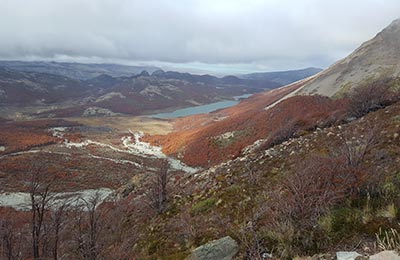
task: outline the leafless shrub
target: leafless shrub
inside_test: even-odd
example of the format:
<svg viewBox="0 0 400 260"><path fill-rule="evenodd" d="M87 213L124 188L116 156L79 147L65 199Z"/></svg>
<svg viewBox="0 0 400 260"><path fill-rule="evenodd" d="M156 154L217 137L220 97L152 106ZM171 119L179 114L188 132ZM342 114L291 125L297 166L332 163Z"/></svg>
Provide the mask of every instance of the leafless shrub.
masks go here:
<svg viewBox="0 0 400 260"><path fill-rule="evenodd" d="M268 138L267 139L264 143L260 145L257 151L262 151L279 144L283 143L283 142L288 140L295 134L298 129L298 125L299 123L298 121L294 119L290 119L279 126L277 126L275 130L270 133Z"/></svg>
<svg viewBox="0 0 400 260"><path fill-rule="evenodd" d="M192 244L197 236L197 231L192 214L190 214L190 212L187 208L181 215L180 221L179 221L181 226L182 226L183 233L188 243L188 244Z"/></svg>
<svg viewBox="0 0 400 260"><path fill-rule="evenodd" d="M282 257L291 257L294 253L306 252L321 245L322 241L318 239L322 231L318 228L318 220L323 216L328 213L330 208L335 205L342 202L347 198L351 197L357 192L357 188L363 184L365 179L365 172L353 167L348 167L346 160L341 157L318 157L314 156L299 165L295 173L289 176L283 181L282 186L270 194L270 207L269 212L271 217L269 224L270 229Z"/></svg>
<svg viewBox="0 0 400 260"><path fill-rule="evenodd" d="M350 131L348 130L340 134L340 141L339 147L334 147L330 146L330 152L332 156L337 157L344 157L346 163L348 167L360 167L367 153L371 148L377 140L376 139L378 129L375 127L377 126L367 125L365 126L366 130L362 133L356 130Z"/></svg>
<svg viewBox="0 0 400 260"><path fill-rule="evenodd" d="M289 251L307 251L307 248L315 248L316 244L323 243L317 240L321 232L318 228L318 220L329 212L331 208L347 199L358 195L360 190L367 181L369 175L363 164L366 155L376 139L376 130L372 127L367 127L363 134L347 131L341 134L339 143L331 142L330 147L330 154L326 156L313 156L298 165L294 173L284 178L281 186L269 194L271 220L269 226L277 241L281 241L279 246L283 257L290 257ZM354 138L354 134L358 134L358 138Z"/></svg>
<svg viewBox="0 0 400 260"><path fill-rule="evenodd" d="M246 160L244 167L245 165L246 172L248 176L248 179L250 184L254 184L258 181L258 177L259 177L254 169L251 165L251 162L247 161Z"/></svg>
<svg viewBox="0 0 400 260"><path fill-rule="evenodd" d="M330 207L340 201L347 196L351 189L356 186L361 176L354 172L349 172L340 159L325 158L319 157L313 157L305 162L300 169L284 181L281 189L272 194L275 202L275 206L273 212L277 212L278 216L290 217L296 222L304 228L310 228L314 226L317 219Z"/></svg>
<svg viewBox="0 0 400 260"><path fill-rule="evenodd" d="M295 120L290 120L290 121L280 127L279 127L273 132L271 134L268 140L268 146L271 147L275 145L280 144L285 141L292 137L295 132L297 131L298 127L298 122Z"/></svg>
<svg viewBox="0 0 400 260"><path fill-rule="evenodd" d="M367 85L358 87L354 89L350 95L350 99L349 110L350 115L358 118L363 116L368 113L382 108L388 105L393 102L395 98L395 94L390 90L390 79L388 80L379 80Z"/></svg>
<svg viewBox="0 0 400 260"><path fill-rule="evenodd" d="M243 223L237 226L235 229L236 230L235 235L239 240L241 245L245 248L245 259L254 260L260 260L264 259L267 255L269 256L271 252L269 252L265 245L263 236L262 235L262 231L264 223L262 222L266 215L268 208L265 204L265 196L261 196L257 198L258 203L257 204L258 206L254 208L250 214L248 219Z"/></svg>

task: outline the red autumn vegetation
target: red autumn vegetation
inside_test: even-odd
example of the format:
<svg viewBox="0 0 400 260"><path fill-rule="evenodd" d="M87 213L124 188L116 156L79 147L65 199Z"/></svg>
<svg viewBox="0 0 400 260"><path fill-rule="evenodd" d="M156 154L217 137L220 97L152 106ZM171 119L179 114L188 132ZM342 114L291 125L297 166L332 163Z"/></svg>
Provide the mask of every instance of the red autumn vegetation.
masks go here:
<svg viewBox="0 0 400 260"><path fill-rule="evenodd" d="M197 165L203 165L208 166L209 159L207 155L211 145L211 140L208 138L230 131L237 129L241 124L242 128L246 128L247 120L243 119L253 117L265 108L291 92L301 87L301 84L293 84L292 86L276 89L268 92L257 94L250 98L243 101L236 106L214 112L215 113L197 115L175 119L174 124L176 131L165 136L149 136L145 138L154 144L163 146L164 153L172 155L176 155L185 149L184 160L187 164ZM194 156L190 152L189 144L192 147L198 145L195 152L195 158L190 158ZM213 158L219 161L223 158ZM226 153L225 158L229 158Z"/></svg>
<svg viewBox="0 0 400 260"><path fill-rule="evenodd" d="M393 79L387 79L375 81L370 84L356 88L350 93L349 111L351 115L357 117L361 117L365 115L370 112L380 109L393 103L400 98L400 94L393 91L390 88Z"/></svg>
<svg viewBox="0 0 400 260"><path fill-rule="evenodd" d="M358 87L346 98L334 100L326 97L318 96L293 96L275 104L273 104L286 95L302 87L307 81L292 84L286 87L256 95L235 106L208 114L196 115L174 120L175 131L165 136L146 137L151 142L163 146L163 151L167 154L178 156L185 162L190 165L207 167L237 157L242 149L259 139L267 139L260 149L265 149L287 140L294 135L298 135L318 127L322 128L343 120L347 116L360 117L372 111L385 107L399 99L399 94L390 90L392 79L376 81L367 85Z"/></svg>
<svg viewBox="0 0 400 260"><path fill-rule="evenodd" d="M176 131L166 136L147 137L150 141L163 146L163 151L168 154L179 155L183 156L183 161L190 165L209 166L238 156L243 148L251 144L258 139L270 137L268 146L286 139L296 132L315 128L317 126L325 126L343 117L345 113L346 101L342 100L333 100L320 96L294 96L283 101L268 109L264 109L289 93L299 88L301 84L295 84L291 86L256 95L253 97L243 101L238 105L233 107L205 115L201 115L175 120ZM220 136L231 131L233 136L226 138ZM188 125L192 126L184 128Z"/></svg>
<svg viewBox="0 0 400 260"><path fill-rule="evenodd" d="M2 153L7 153L26 150L32 148L56 143L60 140L51 134L48 129L52 127L61 126L75 126L78 124L62 120L35 120L33 121L28 121L14 122L12 121L0 122L0 145L5 146L6 150Z"/></svg>
<svg viewBox="0 0 400 260"><path fill-rule="evenodd" d="M0 144L6 146L7 152L12 152L24 150L27 150L33 147L41 146L55 143L59 140L52 136L51 133L36 130L35 132L30 129L25 129L16 127L13 125L8 125L6 126L0 126Z"/></svg>

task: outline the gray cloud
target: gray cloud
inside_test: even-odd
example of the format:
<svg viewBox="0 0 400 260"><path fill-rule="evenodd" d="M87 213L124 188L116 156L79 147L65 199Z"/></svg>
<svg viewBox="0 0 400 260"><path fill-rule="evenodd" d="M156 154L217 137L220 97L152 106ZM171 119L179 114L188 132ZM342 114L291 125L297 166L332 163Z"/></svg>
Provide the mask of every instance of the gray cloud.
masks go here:
<svg viewBox="0 0 400 260"><path fill-rule="evenodd" d="M345 56L364 41L372 37L392 21L400 16L400 1L396 0L335 0L330 1L308 0L157 0L0 0L0 59L48 59L95 62L142 63L162 64L166 66L182 68L181 62L194 69L222 71L226 70L239 71L286 69L308 66L327 66L336 60Z"/></svg>

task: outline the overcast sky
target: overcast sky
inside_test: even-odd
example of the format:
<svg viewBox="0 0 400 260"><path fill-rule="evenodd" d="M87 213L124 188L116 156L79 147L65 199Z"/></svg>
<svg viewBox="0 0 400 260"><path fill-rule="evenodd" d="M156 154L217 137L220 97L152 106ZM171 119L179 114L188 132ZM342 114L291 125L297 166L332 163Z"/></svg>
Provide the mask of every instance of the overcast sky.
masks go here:
<svg viewBox="0 0 400 260"><path fill-rule="evenodd" d="M0 59L49 60L91 62L109 62L129 64L152 64L168 68L201 72L213 71L217 73L233 73L295 69L309 66L326 67L348 54L363 42L371 38L393 20L400 17L400 0L239 0L0 0Z"/></svg>

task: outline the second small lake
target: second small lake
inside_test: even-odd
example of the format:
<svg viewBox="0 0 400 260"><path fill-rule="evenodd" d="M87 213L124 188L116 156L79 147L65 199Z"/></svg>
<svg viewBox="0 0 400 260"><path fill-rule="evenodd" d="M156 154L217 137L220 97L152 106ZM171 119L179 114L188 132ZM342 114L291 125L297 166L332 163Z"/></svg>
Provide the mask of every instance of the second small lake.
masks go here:
<svg viewBox="0 0 400 260"><path fill-rule="evenodd" d="M185 108L176 110L172 112L160 113L148 116L154 118L167 119L175 118L193 115L197 114L208 113L216 110L225 108L233 106L239 103L241 99L243 99L249 97L254 94L244 94L246 95L236 96L235 95L234 100L225 100L213 103L198 106L190 107Z"/></svg>

